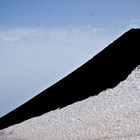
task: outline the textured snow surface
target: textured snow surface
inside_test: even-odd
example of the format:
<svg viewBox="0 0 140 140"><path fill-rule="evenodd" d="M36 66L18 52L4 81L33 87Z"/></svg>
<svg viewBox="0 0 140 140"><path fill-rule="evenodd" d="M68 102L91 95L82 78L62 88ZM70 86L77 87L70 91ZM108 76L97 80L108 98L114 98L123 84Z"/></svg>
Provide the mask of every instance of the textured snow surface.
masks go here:
<svg viewBox="0 0 140 140"><path fill-rule="evenodd" d="M24 122L10 127L0 131L0 140L140 140L140 68L137 68L130 74L126 80L122 82L113 89L108 89L105 91L101 92L98 96L90 97L82 101L75 103L64 108L55 110L38 117L30 119Z"/></svg>

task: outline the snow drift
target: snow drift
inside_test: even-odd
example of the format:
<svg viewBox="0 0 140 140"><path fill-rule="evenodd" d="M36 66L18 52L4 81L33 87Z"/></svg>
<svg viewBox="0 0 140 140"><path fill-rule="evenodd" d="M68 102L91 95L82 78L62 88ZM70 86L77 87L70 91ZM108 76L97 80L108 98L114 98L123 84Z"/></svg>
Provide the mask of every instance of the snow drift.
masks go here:
<svg viewBox="0 0 140 140"><path fill-rule="evenodd" d="M135 139L140 139L140 67L137 67L127 78L126 80L118 84L115 88L111 89L107 89L96 96L90 97L82 101L77 102L64 108L55 110L38 117L33 118L16 125L7 128L0 131L0 140L92 140L96 139L101 140L110 140L108 139L115 140Z"/></svg>

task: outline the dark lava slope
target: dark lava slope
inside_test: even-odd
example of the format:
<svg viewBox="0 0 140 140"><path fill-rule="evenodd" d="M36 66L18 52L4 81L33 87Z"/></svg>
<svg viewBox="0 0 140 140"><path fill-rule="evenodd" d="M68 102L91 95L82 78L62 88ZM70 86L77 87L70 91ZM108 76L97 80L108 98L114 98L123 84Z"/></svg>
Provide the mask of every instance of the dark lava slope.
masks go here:
<svg viewBox="0 0 140 140"><path fill-rule="evenodd" d="M111 44L104 49L90 60L86 63L70 74L58 82L39 94L27 102L6 115L0 118L0 129L2 129L12 125L23 121L33 117L38 116L52 110L63 107L91 96L97 95L100 92L108 88L112 88L117 85L120 81L124 80L131 72L135 68L140 64L140 51L139 53L140 45L140 29L131 29Z"/></svg>

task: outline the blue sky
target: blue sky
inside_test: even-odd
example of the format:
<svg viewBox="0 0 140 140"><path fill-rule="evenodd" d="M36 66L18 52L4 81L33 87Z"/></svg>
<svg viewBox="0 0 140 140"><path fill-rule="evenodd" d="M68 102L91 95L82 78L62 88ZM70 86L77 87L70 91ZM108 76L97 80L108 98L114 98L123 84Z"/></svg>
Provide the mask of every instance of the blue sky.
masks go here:
<svg viewBox="0 0 140 140"><path fill-rule="evenodd" d="M109 26L114 23L116 22L116 25L128 23L127 22L131 19L139 18L140 8L139 9L140 1L138 0L115 0L117 1L109 0L11 0L0 0L0 25L2 26L15 27L31 27L35 26L56 27L71 25L75 26L82 25L91 24L95 26L100 26L104 27Z"/></svg>
<svg viewBox="0 0 140 140"><path fill-rule="evenodd" d="M115 0L117 1L109 0L0 0L0 117L13 109L22 104L40 92L53 84L71 72L92 57L127 30L134 27L140 27L140 0Z"/></svg>

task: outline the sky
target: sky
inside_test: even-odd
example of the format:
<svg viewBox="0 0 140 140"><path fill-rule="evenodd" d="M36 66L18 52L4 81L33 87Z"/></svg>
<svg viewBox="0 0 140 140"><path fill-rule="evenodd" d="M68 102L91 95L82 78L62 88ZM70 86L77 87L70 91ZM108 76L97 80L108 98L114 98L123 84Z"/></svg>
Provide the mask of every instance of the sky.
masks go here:
<svg viewBox="0 0 140 140"><path fill-rule="evenodd" d="M0 0L0 117L27 101L42 91L61 79L84 63L125 32L131 28L140 28L140 7L139 9L140 1L138 0L115 0L117 1L109 0L38 0Z"/></svg>

